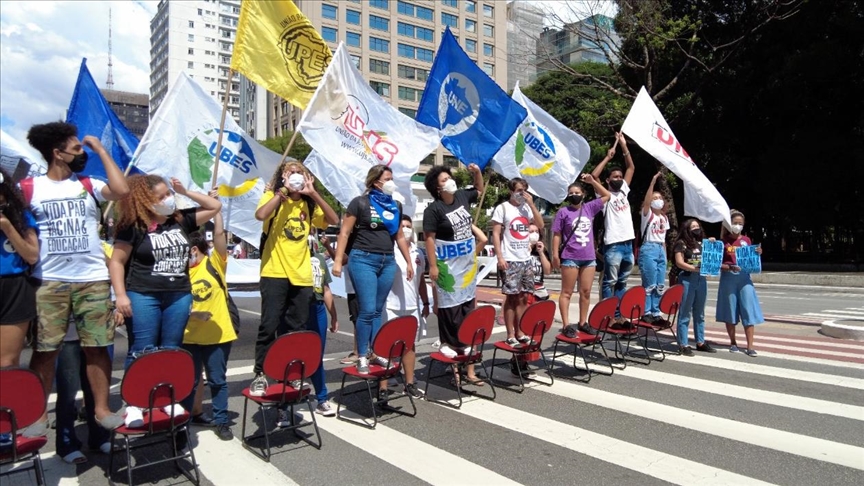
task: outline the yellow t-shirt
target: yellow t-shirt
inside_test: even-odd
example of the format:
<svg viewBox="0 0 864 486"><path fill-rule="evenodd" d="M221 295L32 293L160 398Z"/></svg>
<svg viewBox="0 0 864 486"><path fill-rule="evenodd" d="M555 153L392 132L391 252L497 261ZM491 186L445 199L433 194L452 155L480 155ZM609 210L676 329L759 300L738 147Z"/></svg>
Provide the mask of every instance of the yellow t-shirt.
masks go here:
<svg viewBox="0 0 864 486"><path fill-rule="evenodd" d="M310 223L317 228L326 229L326 223L323 210L316 204L310 219L308 202L302 198L296 201L289 199L283 202L275 217L264 221L263 227L269 236L261 252L261 277L286 278L295 286L313 286L310 256L307 240L311 228ZM258 209L274 197L273 191L266 191L259 202Z"/></svg>
<svg viewBox="0 0 864 486"><path fill-rule="evenodd" d="M207 268L208 259L223 282L226 282L226 275L227 263L215 250L211 255L189 270L193 297L192 312L210 312L211 318L206 321L190 317L185 329L183 342L187 344L210 345L223 343L236 340L237 336L232 325L225 292Z"/></svg>

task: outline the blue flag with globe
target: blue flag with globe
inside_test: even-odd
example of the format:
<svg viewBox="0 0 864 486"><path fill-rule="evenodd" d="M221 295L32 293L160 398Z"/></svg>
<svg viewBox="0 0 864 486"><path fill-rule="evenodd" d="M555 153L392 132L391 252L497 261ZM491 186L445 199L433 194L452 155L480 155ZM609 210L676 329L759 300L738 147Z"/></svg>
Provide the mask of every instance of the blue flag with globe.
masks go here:
<svg viewBox="0 0 864 486"><path fill-rule="evenodd" d="M482 170L508 140L527 115L525 108L512 100L462 49L448 28L445 32L434 60L416 116L418 122L438 129L442 137L442 144L464 164L476 163Z"/></svg>

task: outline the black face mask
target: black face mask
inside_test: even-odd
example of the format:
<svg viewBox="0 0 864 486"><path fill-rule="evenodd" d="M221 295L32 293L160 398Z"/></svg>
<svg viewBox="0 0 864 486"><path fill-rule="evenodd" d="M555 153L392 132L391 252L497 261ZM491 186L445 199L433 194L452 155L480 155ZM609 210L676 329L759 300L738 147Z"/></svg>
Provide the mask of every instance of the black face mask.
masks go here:
<svg viewBox="0 0 864 486"><path fill-rule="evenodd" d="M697 239L702 237L703 233L701 228L695 228L697 229L692 229L691 228L690 233L694 238L698 238Z"/></svg>
<svg viewBox="0 0 864 486"><path fill-rule="evenodd" d="M86 151L79 154L75 154L73 160L67 164L73 173L79 173L83 171L86 167L88 159L88 155ZM67 152L62 152L70 155L74 155Z"/></svg>
<svg viewBox="0 0 864 486"><path fill-rule="evenodd" d="M609 186L610 190L617 192L618 191L622 188L624 180L620 179L621 180L613 180L609 181Z"/></svg>
<svg viewBox="0 0 864 486"><path fill-rule="evenodd" d="M572 194L567 196L565 200L570 204L575 205L577 205L581 203L584 197L583 195L577 194Z"/></svg>

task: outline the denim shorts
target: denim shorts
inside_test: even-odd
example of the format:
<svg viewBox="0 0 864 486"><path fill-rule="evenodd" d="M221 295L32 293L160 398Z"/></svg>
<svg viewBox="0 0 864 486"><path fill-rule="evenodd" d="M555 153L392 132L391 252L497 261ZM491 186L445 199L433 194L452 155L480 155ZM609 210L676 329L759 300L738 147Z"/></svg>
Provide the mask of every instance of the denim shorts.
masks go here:
<svg viewBox="0 0 864 486"><path fill-rule="evenodd" d="M562 267L570 267L581 268L592 267L596 266L596 260L582 260L568 259L564 259L560 261Z"/></svg>

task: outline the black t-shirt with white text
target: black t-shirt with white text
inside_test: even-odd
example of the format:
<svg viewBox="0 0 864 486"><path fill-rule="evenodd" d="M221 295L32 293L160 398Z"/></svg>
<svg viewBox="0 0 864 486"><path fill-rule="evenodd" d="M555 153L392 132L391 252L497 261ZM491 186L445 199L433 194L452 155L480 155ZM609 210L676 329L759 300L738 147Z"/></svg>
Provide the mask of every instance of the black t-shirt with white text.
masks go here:
<svg viewBox="0 0 864 486"><path fill-rule="evenodd" d="M534 281L535 285L544 285L544 277L542 263L539 252L534 248L531 253L531 259L530 261L532 265L534 273ZM548 262L549 258L549 253L544 248L543 252Z"/></svg>
<svg viewBox="0 0 864 486"><path fill-rule="evenodd" d="M684 262L696 266L701 263L702 257L702 242L700 241L696 242L697 247L693 248L687 247L682 239L675 242L673 249L673 253L683 253Z"/></svg>
<svg viewBox="0 0 864 486"><path fill-rule="evenodd" d="M371 204L368 195L364 194L353 199L349 204L346 211L348 215L355 216L357 220L351 234L347 247L348 252L355 249L376 253L392 254L394 250L395 235L391 236L383 223L382 218ZM402 213L402 203L396 202L399 214L391 215L386 215L399 221Z"/></svg>
<svg viewBox="0 0 864 486"><path fill-rule="evenodd" d="M118 231L114 241L124 242L131 245L132 249L127 266L126 283L127 290L144 293L157 292L192 292L188 272L188 265L190 249L188 234L197 230L196 215L196 207L179 211L179 218L171 217L164 223L155 227L152 231L145 232L136 227L127 227Z"/></svg>
<svg viewBox="0 0 864 486"><path fill-rule="evenodd" d="M456 190L453 203L449 205L438 199L428 205L424 212L423 227L424 233L436 233L436 239L444 241L458 241L466 239L472 236L472 218L470 212L470 204L478 202L478 191L472 188Z"/></svg>

